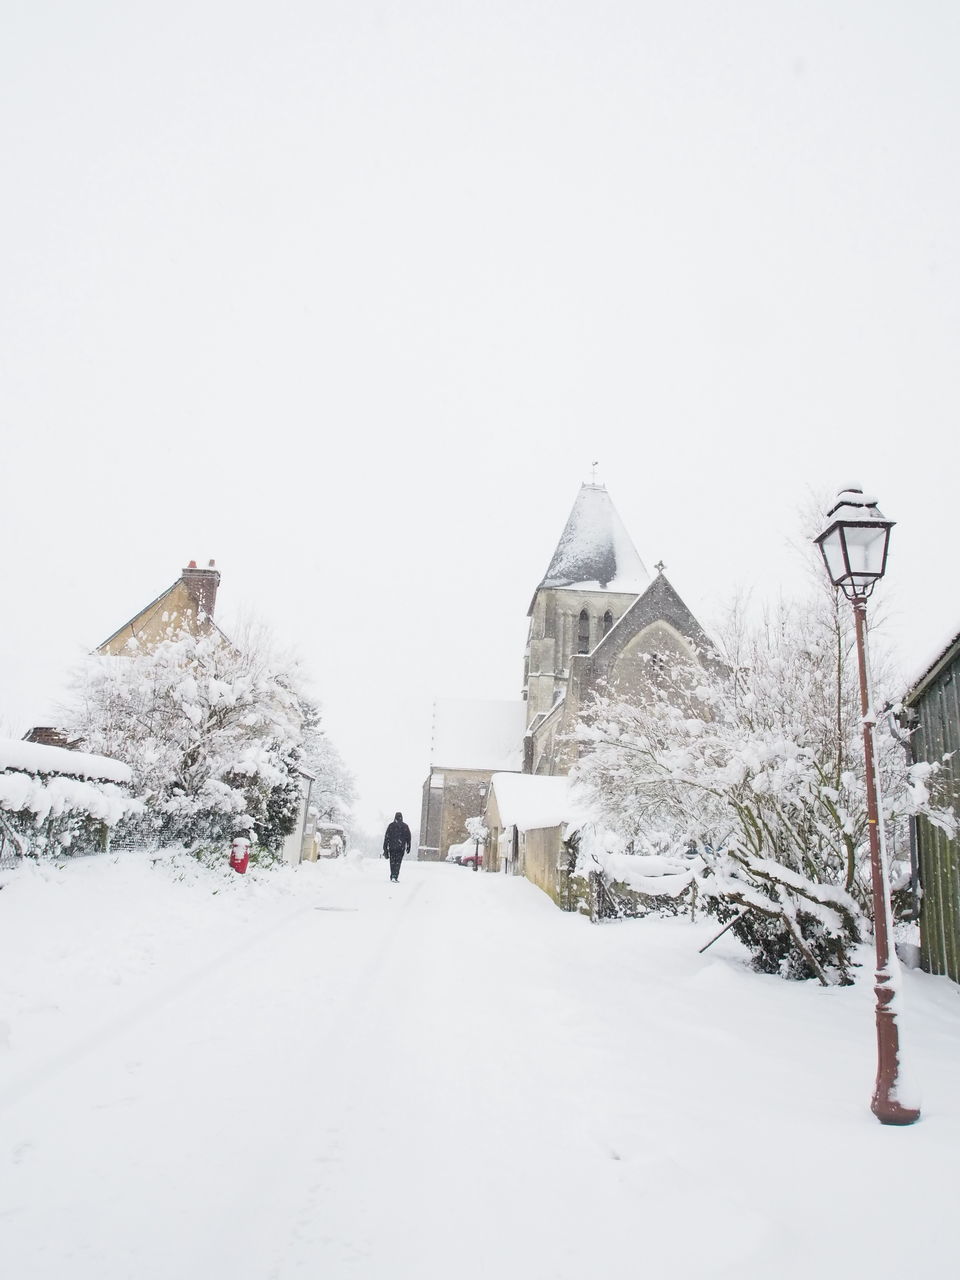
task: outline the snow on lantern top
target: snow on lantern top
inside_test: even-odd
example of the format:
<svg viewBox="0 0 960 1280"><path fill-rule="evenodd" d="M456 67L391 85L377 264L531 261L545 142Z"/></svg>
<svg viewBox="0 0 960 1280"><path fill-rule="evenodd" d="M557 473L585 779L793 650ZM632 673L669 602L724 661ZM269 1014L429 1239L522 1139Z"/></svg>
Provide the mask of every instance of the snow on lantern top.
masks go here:
<svg viewBox="0 0 960 1280"><path fill-rule="evenodd" d="M827 527L815 540L821 551L832 583L843 590L850 600L868 596L876 582L885 572L890 531L895 523L887 520L879 510L875 498L865 495L860 488L852 486L840 491L834 504L827 513Z"/></svg>

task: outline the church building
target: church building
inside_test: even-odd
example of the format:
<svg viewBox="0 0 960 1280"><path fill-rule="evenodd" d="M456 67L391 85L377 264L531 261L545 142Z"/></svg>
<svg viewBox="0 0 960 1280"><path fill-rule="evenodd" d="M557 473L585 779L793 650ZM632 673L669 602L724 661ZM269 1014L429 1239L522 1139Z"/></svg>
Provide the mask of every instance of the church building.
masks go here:
<svg viewBox="0 0 960 1280"><path fill-rule="evenodd" d="M523 772L543 775L567 774L578 753L571 737L589 696L601 686L628 699L642 697L664 662L679 657L702 662L715 647L665 576L660 563L652 580L603 485L583 484L546 573L534 594L528 613L530 621L524 668L524 697L526 713Z"/></svg>
<svg viewBox="0 0 960 1280"><path fill-rule="evenodd" d="M463 819L484 813L490 832L484 866L498 871L506 859L511 870L527 875L552 895L561 833L563 787L541 787L538 778L566 778L578 755L574 731L591 693L601 689L637 700L656 683L661 666L677 657L712 665L714 646L658 565L650 576L602 483L582 484L544 577L534 591L528 613L530 621L523 670L522 699L518 702L437 704L444 732L435 734L430 773L424 784L420 857L443 859L450 845L464 839ZM507 773L531 779L510 784L509 804L497 795L497 779ZM497 771L489 745L492 736L509 761ZM444 787L454 783L453 805L444 802ZM502 825L507 812L513 817L509 830ZM448 721L455 710L456 732ZM529 841L529 866L523 850ZM445 744L456 739L455 753Z"/></svg>

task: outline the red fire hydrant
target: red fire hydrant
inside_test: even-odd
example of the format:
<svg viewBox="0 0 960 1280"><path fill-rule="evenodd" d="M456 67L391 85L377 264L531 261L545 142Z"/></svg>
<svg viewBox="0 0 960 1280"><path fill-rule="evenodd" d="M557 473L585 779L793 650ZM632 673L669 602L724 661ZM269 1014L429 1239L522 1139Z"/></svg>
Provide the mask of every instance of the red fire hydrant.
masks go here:
<svg viewBox="0 0 960 1280"><path fill-rule="evenodd" d="M237 872L242 874L246 872L250 858L249 840L238 836L232 841L229 863L230 867Z"/></svg>

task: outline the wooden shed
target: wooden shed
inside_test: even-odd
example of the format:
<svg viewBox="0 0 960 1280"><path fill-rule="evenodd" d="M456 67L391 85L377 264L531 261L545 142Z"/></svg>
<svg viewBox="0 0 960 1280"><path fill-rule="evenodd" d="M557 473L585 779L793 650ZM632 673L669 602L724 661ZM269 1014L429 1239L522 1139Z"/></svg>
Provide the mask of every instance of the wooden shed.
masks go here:
<svg viewBox="0 0 960 1280"><path fill-rule="evenodd" d="M946 975L960 983L960 843L920 817L917 821L917 841L922 894L920 920L922 965L929 973ZM915 760L941 761L947 753L954 753L945 766L954 789L960 792L960 637L958 633L916 682L904 699L908 722L913 729L912 749Z"/></svg>

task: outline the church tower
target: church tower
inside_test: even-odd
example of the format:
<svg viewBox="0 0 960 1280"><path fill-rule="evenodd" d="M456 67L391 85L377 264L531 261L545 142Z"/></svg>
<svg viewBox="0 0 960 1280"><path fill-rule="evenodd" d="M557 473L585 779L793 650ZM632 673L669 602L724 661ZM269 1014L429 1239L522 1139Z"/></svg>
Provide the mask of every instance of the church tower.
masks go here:
<svg viewBox="0 0 960 1280"><path fill-rule="evenodd" d="M582 484L548 568L533 597L528 613L530 620L524 667L524 692L527 730L545 717L566 694L573 656L590 653L650 583L650 578L603 484Z"/></svg>
<svg viewBox="0 0 960 1280"><path fill-rule="evenodd" d="M524 671L525 724L523 772L544 775L566 775L579 754L575 729L593 693L610 691L629 700L644 699L661 680L661 672L678 661L711 666L717 662L713 644L665 576L662 562L651 580L603 485L592 483L581 488L546 573L533 596Z"/></svg>

